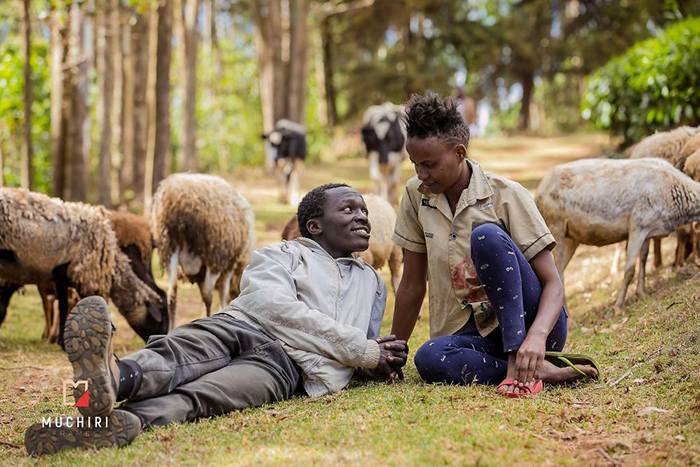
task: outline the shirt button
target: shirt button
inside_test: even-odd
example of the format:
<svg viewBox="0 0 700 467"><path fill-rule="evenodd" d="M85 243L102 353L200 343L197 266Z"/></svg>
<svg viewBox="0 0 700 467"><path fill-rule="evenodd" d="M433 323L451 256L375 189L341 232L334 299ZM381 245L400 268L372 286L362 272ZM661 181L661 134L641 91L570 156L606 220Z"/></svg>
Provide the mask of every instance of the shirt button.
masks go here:
<svg viewBox="0 0 700 467"><path fill-rule="evenodd" d="M466 300L462 300L461 304L463 305L461 306L467 306L469 302L465 299Z"/></svg>
<svg viewBox="0 0 700 467"><path fill-rule="evenodd" d="M450 240L455 240L457 237L456 233L454 231L452 232L451 232L449 236Z"/></svg>

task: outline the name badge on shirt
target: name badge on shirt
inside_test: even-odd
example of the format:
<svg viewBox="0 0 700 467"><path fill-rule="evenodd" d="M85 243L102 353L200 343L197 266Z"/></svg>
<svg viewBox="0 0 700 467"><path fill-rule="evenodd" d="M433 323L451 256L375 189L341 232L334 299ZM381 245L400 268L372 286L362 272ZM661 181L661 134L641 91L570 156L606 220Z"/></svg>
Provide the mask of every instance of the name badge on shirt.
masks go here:
<svg viewBox="0 0 700 467"><path fill-rule="evenodd" d="M434 206L429 204L429 200L426 198L422 198L421 201L421 206L423 206L428 207L433 209L437 209L437 206Z"/></svg>
<svg viewBox="0 0 700 467"><path fill-rule="evenodd" d="M478 210L482 211L493 207L493 201L488 201L478 206Z"/></svg>

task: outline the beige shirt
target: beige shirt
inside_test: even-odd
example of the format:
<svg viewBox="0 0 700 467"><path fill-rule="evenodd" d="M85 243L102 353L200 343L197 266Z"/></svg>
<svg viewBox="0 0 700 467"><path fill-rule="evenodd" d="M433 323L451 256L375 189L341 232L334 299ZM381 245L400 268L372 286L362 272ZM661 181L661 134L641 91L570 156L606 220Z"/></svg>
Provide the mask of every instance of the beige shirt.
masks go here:
<svg viewBox="0 0 700 467"><path fill-rule="evenodd" d="M494 174L484 172L475 160L466 159L472 171L471 179L467 188L463 190L453 216L445 194L433 194L425 188L417 177L411 178L407 183L398 213L393 240L398 246L417 253L427 253L430 321L431 338L454 333L464 326L473 311L478 331L485 337L498 326L498 322L476 273L471 257L470 236L475 227L488 223L497 224L508 233L528 261L545 248L553 248L555 242L530 193L519 184Z"/></svg>
<svg viewBox="0 0 700 467"><path fill-rule="evenodd" d="M334 259L319 245L311 239L298 238L292 241L271 244L253 253L250 265L245 269L241 281L241 293L223 312L249 323L281 342L285 352L301 367L305 391L311 396L318 396L343 389L352 377L355 367L376 369L380 356L379 344L374 340L379 335L386 299L386 288L379 274L363 260L351 257Z"/></svg>

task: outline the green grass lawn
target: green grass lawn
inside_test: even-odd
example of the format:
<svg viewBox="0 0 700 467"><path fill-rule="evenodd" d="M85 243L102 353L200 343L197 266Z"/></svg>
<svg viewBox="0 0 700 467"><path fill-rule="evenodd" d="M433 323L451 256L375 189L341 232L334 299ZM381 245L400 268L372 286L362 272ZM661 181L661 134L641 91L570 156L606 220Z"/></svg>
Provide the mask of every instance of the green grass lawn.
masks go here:
<svg viewBox="0 0 700 467"><path fill-rule="evenodd" d="M675 271L668 266L648 273L649 296L640 300L632 297L624 311L613 313L612 304L623 277L608 277L613 248L581 247L566 272L567 297L571 315L568 350L594 354L603 368L603 381L564 388L549 387L535 399L517 400L494 395L493 387L462 387L422 384L411 361L406 368L406 381L396 384L354 382L345 392L314 399L302 398L187 424L159 428L143 434L128 448L94 451L76 451L38 460L27 456L23 447L24 430L43 416L69 414L71 409L62 405L61 380L72 377L69 364L57 346L41 341L43 319L38 295L33 287L14 297L0 336L0 465L50 464L137 465L187 464L268 465L388 464L393 465L612 465L687 465L700 463L700 316L700 277L694 265ZM607 141L598 135L580 135L564 138L520 138L475 141L470 153L486 168L519 180L532 189L551 166L564 161L598 154ZM283 226L294 210L276 203L274 180L257 169L244 169L227 177L250 199L255 209L258 247L278 240ZM303 189L329 181L343 180L367 192L370 188L364 159L342 159L305 168ZM179 287L178 325L203 315L204 309L197 290L188 284ZM116 353L123 356L144 345L117 313ZM413 351L429 337L426 317L419 322L410 343ZM391 292L382 331L389 332L394 305ZM671 261L673 240L664 241L666 264ZM166 286L165 277L156 276L161 288ZM412 174L408 163L404 175Z"/></svg>

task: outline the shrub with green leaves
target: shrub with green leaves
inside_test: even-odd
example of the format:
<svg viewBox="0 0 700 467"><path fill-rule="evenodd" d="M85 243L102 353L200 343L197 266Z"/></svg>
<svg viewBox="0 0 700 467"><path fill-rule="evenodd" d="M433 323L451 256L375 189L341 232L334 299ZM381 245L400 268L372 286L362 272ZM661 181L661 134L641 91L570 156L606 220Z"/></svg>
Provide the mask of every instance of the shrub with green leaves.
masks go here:
<svg viewBox="0 0 700 467"><path fill-rule="evenodd" d="M655 37L636 44L622 56L613 59L586 80L586 88L582 105L583 118L592 120L597 126L623 138L628 143L635 142L649 134L674 128L681 125L700 125L700 18L691 18L672 25Z"/></svg>

